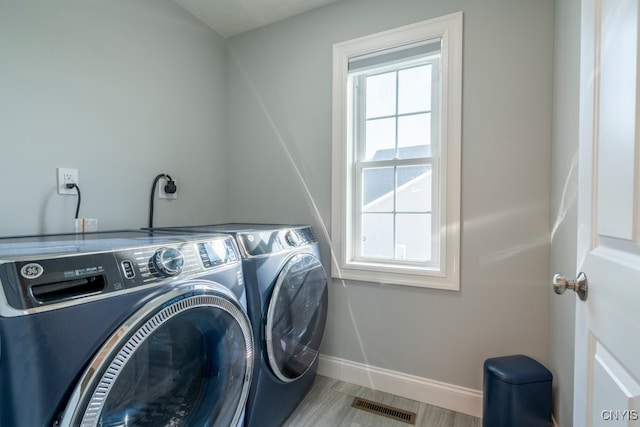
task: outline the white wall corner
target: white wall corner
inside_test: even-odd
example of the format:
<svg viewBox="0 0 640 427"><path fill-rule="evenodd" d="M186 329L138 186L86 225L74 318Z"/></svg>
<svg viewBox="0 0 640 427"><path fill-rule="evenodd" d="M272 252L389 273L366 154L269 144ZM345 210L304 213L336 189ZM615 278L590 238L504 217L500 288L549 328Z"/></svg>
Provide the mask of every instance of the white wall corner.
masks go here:
<svg viewBox="0 0 640 427"><path fill-rule="evenodd" d="M381 368L371 366L326 355L320 355L319 360L318 374L377 390L473 416L482 418L482 391L471 389Z"/></svg>

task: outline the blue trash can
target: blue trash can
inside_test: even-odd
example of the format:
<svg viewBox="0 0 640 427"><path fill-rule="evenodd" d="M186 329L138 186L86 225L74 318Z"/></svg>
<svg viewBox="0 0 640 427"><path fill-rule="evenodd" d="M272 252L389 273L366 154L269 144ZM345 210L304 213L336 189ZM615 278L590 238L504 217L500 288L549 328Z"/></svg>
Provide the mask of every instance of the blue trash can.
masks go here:
<svg viewBox="0 0 640 427"><path fill-rule="evenodd" d="M543 427L552 426L552 373L543 365L531 358L523 355L514 355L487 359L484 364L483 427Z"/></svg>

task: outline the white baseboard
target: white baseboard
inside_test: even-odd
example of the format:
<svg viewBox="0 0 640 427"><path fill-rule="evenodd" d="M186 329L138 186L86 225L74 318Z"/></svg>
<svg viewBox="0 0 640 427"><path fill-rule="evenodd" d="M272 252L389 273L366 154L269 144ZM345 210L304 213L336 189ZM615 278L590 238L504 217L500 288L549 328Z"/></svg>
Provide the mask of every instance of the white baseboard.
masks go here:
<svg viewBox="0 0 640 427"><path fill-rule="evenodd" d="M482 417L482 391L471 389L394 371L367 365L321 354L319 358L318 374L411 399L477 417Z"/></svg>

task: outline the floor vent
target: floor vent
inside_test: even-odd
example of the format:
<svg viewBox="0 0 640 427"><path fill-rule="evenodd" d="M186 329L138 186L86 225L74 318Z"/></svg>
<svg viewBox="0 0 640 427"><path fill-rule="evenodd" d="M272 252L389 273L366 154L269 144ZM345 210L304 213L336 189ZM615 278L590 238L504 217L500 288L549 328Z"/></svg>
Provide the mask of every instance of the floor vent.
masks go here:
<svg viewBox="0 0 640 427"><path fill-rule="evenodd" d="M412 425L415 424L416 413L411 412L378 403L357 397L353 401L351 406L354 408L359 409L379 415Z"/></svg>

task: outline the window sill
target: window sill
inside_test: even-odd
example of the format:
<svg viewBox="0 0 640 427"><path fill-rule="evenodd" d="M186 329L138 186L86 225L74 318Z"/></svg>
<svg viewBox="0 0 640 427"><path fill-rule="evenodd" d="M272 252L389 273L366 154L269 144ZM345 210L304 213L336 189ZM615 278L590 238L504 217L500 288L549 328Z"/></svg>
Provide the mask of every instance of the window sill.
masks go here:
<svg viewBox="0 0 640 427"><path fill-rule="evenodd" d="M345 266L332 265L332 277L336 279L345 280L361 281L382 284L386 284L457 291L460 291L459 276L456 272L453 277L447 277L440 272L423 269L414 269L398 267L380 267L363 264L350 263Z"/></svg>

